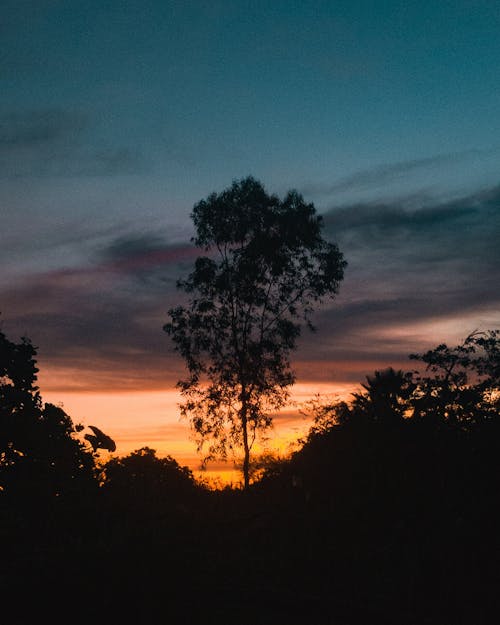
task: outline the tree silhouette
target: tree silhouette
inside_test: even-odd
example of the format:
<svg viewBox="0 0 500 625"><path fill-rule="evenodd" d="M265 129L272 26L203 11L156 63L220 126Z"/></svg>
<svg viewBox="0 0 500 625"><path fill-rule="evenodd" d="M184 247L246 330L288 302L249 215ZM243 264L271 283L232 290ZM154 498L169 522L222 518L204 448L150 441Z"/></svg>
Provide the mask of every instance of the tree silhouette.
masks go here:
<svg viewBox="0 0 500 625"><path fill-rule="evenodd" d="M99 429L95 426L90 425L89 428L92 430L93 434L86 433L84 437L90 444L92 448L94 453L99 449L103 449L112 452L116 451L116 444L114 440Z"/></svg>
<svg viewBox="0 0 500 625"><path fill-rule="evenodd" d="M113 458L105 463L103 467L103 485L104 491L125 500L130 507L156 506L165 501L169 503L177 503L193 495L197 489L196 481L189 467L179 465L175 459L170 456L158 458L155 450L148 447L143 447L124 457Z"/></svg>
<svg viewBox="0 0 500 625"><path fill-rule="evenodd" d="M498 591L495 572L498 568L498 538L500 473L498 469L500 446L500 332L494 330L473 333L455 348L443 344L413 358L426 364L426 371L405 373L388 368L368 376L360 391L349 401L315 400L309 405L316 419L301 447L286 460L271 466L258 486L275 508L284 505L285 531L293 522L293 510L302 510L309 527L302 532L317 546L311 564L317 563L324 553L338 574L331 577L343 584L340 595L351 598L353 614L364 603L375 610L371 618L350 615L349 622L394 623L491 623L491 615L498 612ZM305 566L311 579L314 574L314 565Z"/></svg>
<svg viewBox="0 0 500 625"><path fill-rule="evenodd" d="M185 400L181 407L182 414L190 419L200 449L209 440L207 460L217 457L227 458L228 451L243 450L243 475L245 489L250 483L250 452L258 434L262 434L272 423L271 412L283 406L288 398L288 389L295 379L289 363L290 352L295 348L304 321L312 328L310 318L315 306L325 298L333 298L337 292L346 262L335 244L327 242L321 235L322 222L313 205L306 203L298 193L290 191L282 201L276 195L268 195L261 184L252 177L246 177L219 194L214 193L194 206L192 217L196 230L195 244L207 253L196 260L194 269L187 279L178 282L178 286L191 296L189 304L169 310L170 320L163 328L174 340L176 349L185 360L189 375L177 384Z"/></svg>
<svg viewBox="0 0 500 625"><path fill-rule="evenodd" d="M500 331L496 330L474 331L458 346L450 348L445 344L441 344L423 354L411 354L409 358L426 363L426 374L415 374L416 390L412 404L414 416L422 419L442 421L464 427L488 421L498 421L500 409Z"/></svg>
<svg viewBox="0 0 500 625"><path fill-rule="evenodd" d="M412 419L457 426L463 429L486 423L498 422L500 407L500 331L496 330L474 331L458 345L453 347L442 344L422 354L410 354L409 359L422 361L426 366L424 372L395 370L389 367L366 376L366 382L361 384L363 390L353 393L351 401L329 401L318 397L310 402L308 412L315 419L310 434L318 434L337 425L361 425L374 422L386 425L396 424L404 419Z"/></svg>
<svg viewBox="0 0 500 625"><path fill-rule="evenodd" d="M372 420L388 423L396 423L402 419L408 409L408 402L415 387L411 377L411 373L406 373L401 370L396 371L391 366L383 370L376 370L373 375L366 375L366 383L362 384L363 392L353 394L354 398L351 409L354 415L360 416Z"/></svg>
<svg viewBox="0 0 500 625"><path fill-rule="evenodd" d="M6 495L35 497L60 495L76 491L84 485L94 482L94 463L92 455L87 452L82 442L75 436L77 429L63 409L52 404L43 404L36 382L38 369L36 365L36 350L28 339L23 338L19 344L11 341L0 331L0 490Z"/></svg>

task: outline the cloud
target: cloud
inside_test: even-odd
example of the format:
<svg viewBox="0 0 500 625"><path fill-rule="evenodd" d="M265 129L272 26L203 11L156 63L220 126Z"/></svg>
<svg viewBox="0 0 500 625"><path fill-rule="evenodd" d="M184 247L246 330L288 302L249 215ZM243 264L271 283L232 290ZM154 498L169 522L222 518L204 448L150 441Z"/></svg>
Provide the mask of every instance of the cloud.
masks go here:
<svg viewBox="0 0 500 625"><path fill-rule="evenodd" d="M195 251L194 246L187 244L171 244L164 237L154 233L144 232L146 233L128 233L113 239L100 251L100 256L105 262L109 262L128 265L136 263L141 264L145 262L152 264L164 262L170 260L176 260L178 255L181 257L190 251Z"/></svg>
<svg viewBox="0 0 500 625"><path fill-rule="evenodd" d="M500 220L500 185L450 202L429 204L416 209L405 208L405 201L362 203L332 208L324 216L325 229L329 236L337 239L346 251L355 257L376 254L382 249L392 252L383 262L382 267L389 263L406 262L405 271L420 271L423 266L440 260L444 262L460 261L466 271L473 271L479 264L497 271L500 258L500 248L497 237Z"/></svg>
<svg viewBox="0 0 500 625"><path fill-rule="evenodd" d="M100 263L96 268L98 272L103 270L121 274L130 279L140 280L154 286L155 283L164 289L166 283L174 285L178 278L180 272L185 265L190 265L194 258L199 255L199 250L193 245L189 243L170 243L158 234L145 233L123 235L111 241L99 253Z"/></svg>
<svg viewBox="0 0 500 625"><path fill-rule="evenodd" d="M291 361L299 382L358 383L374 369L390 365L411 368L408 353L424 351L442 341L457 341L478 326L500 327L500 247L497 240L500 229L500 186L449 202L436 202L414 209L404 202L368 203L333 207L324 214L325 235L337 241L349 264L337 299L318 310L313 319L319 331L313 335L305 329ZM181 301L183 295L175 289L175 280L187 272L199 251L188 242L174 243L154 231L130 230L122 235L92 242L90 258L80 266L30 275L2 288L0 294L5 332L12 338L26 333L39 348L39 359L44 388L65 390L173 390L185 367L162 328L167 319L167 310Z"/></svg>
<svg viewBox="0 0 500 625"><path fill-rule="evenodd" d="M438 154L433 156L392 163L388 163L355 172L339 179L335 182L323 184L318 183L303 185L301 191L305 194L317 197L349 192L357 192L377 189L392 183L407 179L410 175L440 169L460 163L464 163L475 158L487 156L498 152L498 148L483 150L471 149L458 152Z"/></svg>
<svg viewBox="0 0 500 625"><path fill-rule="evenodd" d="M38 358L43 378L43 390L85 391L144 390L172 388L181 373L180 367L172 363L172 347L162 327L167 320L167 310L170 306L169 286L165 285L163 298L158 288L154 292L154 296L138 283L124 283L118 280L98 281L94 275L89 280L81 277L72 281L54 280L54 276L45 276L2 293L2 327L11 338L27 334L38 348Z"/></svg>
<svg viewBox="0 0 500 625"><path fill-rule="evenodd" d="M191 244L173 245L156 234L136 233L119 237L94 250L93 258L85 265L29 275L3 288L0 294L2 318L7 325L9 336L28 335L38 347L44 385L49 390L143 390L173 388L182 371L182 363L174 362L172 345L161 327L167 320L167 310L178 303L179 297L174 284L183 270L183 265L191 263L197 251Z"/></svg>
<svg viewBox="0 0 500 625"><path fill-rule="evenodd" d="M24 113L12 112L4 114L0 119L0 147L5 148L16 146L38 146L44 144L67 143L74 141L81 132L88 124L88 119L84 114L60 110L44 110L40 111L31 111Z"/></svg>
<svg viewBox="0 0 500 625"><path fill-rule="evenodd" d="M368 366L401 363L408 368L407 355L412 351L420 351L444 340L459 340L477 327L489 322L500 327L500 243L500 186L450 202L430 204L415 210L404 208L405 202L359 204L331 208L325 215L325 232L336 241L349 263L336 301L314 317L320 334L302 338L299 359L305 362L321 362L315 367L298 365L298 372L307 379L324 375L325 363L330 363L329 368L337 378L350 379L363 371L370 372Z"/></svg>
<svg viewBox="0 0 500 625"><path fill-rule="evenodd" d="M85 113L60 109L45 109L41 110L18 112L7 112L0 116L0 177L4 179L34 177L87 176L107 176L139 173L144 170L145 165L138 149L123 146L99 145L92 140L93 120Z"/></svg>

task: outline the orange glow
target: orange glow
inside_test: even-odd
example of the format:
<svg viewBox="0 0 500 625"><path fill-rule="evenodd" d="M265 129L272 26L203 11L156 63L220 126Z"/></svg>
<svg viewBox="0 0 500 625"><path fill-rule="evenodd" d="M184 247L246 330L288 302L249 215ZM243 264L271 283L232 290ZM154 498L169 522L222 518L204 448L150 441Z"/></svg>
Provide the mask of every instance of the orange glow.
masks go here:
<svg viewBox="0 0 500 625"><path fill-rule="evenodd" d="M198 478L209 481L236 485L240 480L240 474L231 460L226 463L213 463L204 471L200 471L201 455L196 452L196 446L191 437L189 424L180 418L177 405L181 398L177 391L81 392L45 391L41 388L43 401L62 406L75 423L80 423L85 426L96 425L115 440L117 447L116 453L100 452L103 461L112 456L125 456L142 447L147 446L156 450L159 457L170 455L182 465L189 467ZM286 456L295 441L307 432L310 422L299 412L302 405L317 394L330 397L346 398L354 389L354 385L317 384L297 384L293 387L292 402L288 408L275 415L273 428L269 431L266 446L255 445L254 451L257 455L266 449Z"/></svg>

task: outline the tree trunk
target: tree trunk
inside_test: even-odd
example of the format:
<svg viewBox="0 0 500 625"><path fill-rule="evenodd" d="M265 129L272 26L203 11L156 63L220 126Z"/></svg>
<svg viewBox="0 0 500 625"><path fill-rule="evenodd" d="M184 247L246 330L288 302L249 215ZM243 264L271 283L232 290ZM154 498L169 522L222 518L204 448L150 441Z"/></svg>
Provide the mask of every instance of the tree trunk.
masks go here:
<svg viewBox="0 0 500 625"><path fill-rule="evenodd" d="M249 472L250 450L248 442L248 426L246 412L246 406L241 407L241 420L243 439L244 454L243 467L244 486L244 490L247 490L249 486Z"/></svg>

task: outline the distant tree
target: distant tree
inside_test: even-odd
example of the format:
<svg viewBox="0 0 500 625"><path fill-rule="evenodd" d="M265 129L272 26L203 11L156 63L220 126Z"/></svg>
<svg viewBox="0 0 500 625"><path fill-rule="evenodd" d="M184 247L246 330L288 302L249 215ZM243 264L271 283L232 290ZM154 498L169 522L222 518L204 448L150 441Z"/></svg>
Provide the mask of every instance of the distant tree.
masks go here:
<svg viewBox="0 0 500 625"><path fill-rule="evenodd" d="M426 372L422 374L414 372L416 387L412 402L413 416L417 418L446 422L464 427L493 420L498 421L500 414L500 331L496 330L474 331L458 346L450 348L445 344L441 344L423 354L411 354L410 359L421 361L426 364Z"/></svg>
<svg viewBox="0 0 500 625"><path fill-rule="evenodd" d="M307 437L299 441L303 443L316 436L331 432L335 427L344 425L359 426L376 423L388 426L396 424L406 417L410 416L413 398L416 387L412 372L406 372L389 367L382 370L376 370L373 374L365 376L366 382L361 384L362 390L353 392L351 400L340 400L319 395L306 403L302 411L305 417L313 420Z"/></svg>
<svg viewBox="0 0 500 625"><path fill-rule="evenodd" d="M49 403L43 404L36 382L38 369L36 365L36 350L28 339L22 339L19 344L11 341L0 331L0 490L9 495L51 496L64 494L94 482L94 461L76 435L78 427L73 425L71 418L59 407Z"/></svg>
<svg viewBox="0 0 500 625"><path fill-rule="evenodd" d="M443 344L411 359L425 362L426 370L405 372L388 368L367 376L359 391L348 400L317 396L304 407L303 413L313 420L308 434L299 441L300 447L286 460L270 466L264 473L263 484L271 488L274 482L280 485L275 494L287 485L298 494L307 495L311 501L329 501L338 512L344 505L357 506L362 500L374 517L376 507L392 506L392 502L400 502L402 511L411 511L414 504L410 497L422 497L422 508L446 509L451 516L467 501L468 522L473 525L472 515L498 509L500 426L500 331L473 332L459 346L449 347Z"/></svg>
<svg viewBox="0 0 500 625"><path fill-rule="evenodd" d="M453 347L442 344L422 354L411 354L410 359L425 363L425 371L397 371L390 367L366 376L366 382L361 384L362 390L353 393L351 401L333 401L319 397L308 403L307 415L314 417L310 435L320 434L339 425L359 425L373 423L388 425L411 419L458 426L464 428L489 422L498 422L500 414L500 331L496 330L474 331L458 345Z"/></svg>
<svg viewBox="0 0 500 625"><path fill-rule="evenodd" d="M104 490L118 496L124 501L142 505L146 500L149 505L154 505L162 501L176 501L195 492L196 483L191 470L187 467L179 465L177 461L169 455L163 458L157 457L156 450L147 447L143 447L124 457L112 458L103 465L103 484Z"/></svg>
<svg viewBox="0 0 500 625"><path fill-rule="evenodd" d="M351 416L387 423L397 423L406 416L409 406L409 401L415 388L411 374L389 367L383 370L376 370L373 375L366 375L366 383L362 384L364 391L353 393L354 399L351 406Z"/></svg>
<svg viewBox="0 0 500 625"><path fill-rule="evenodd" d="M181 407L182 414L190 419L200 451L206 441L210 442L205 461L217 457L226 458L228 451L244 450L242 467L245 489L250 483L250 452L258 434L262 434L272 423L271 412L285 405L295 377L290 367L290 352L294 350L304 321L312 330L311 315L316 305L326 298L333 298L337 292L346 264L338 247L322 238L322 220L313 206L292 190L282 200L274 195L268 195L262 185L251 176L234 183L221 193L214 193L194 206L192 217L196 230L195 244L207 253L196 260L194 269L187 279L178 282L178 287L192 296L188 305L169 310L170 322L163 327L174 341L176 349L185 359L189 375L177 384L185 400Z"/></svg>

